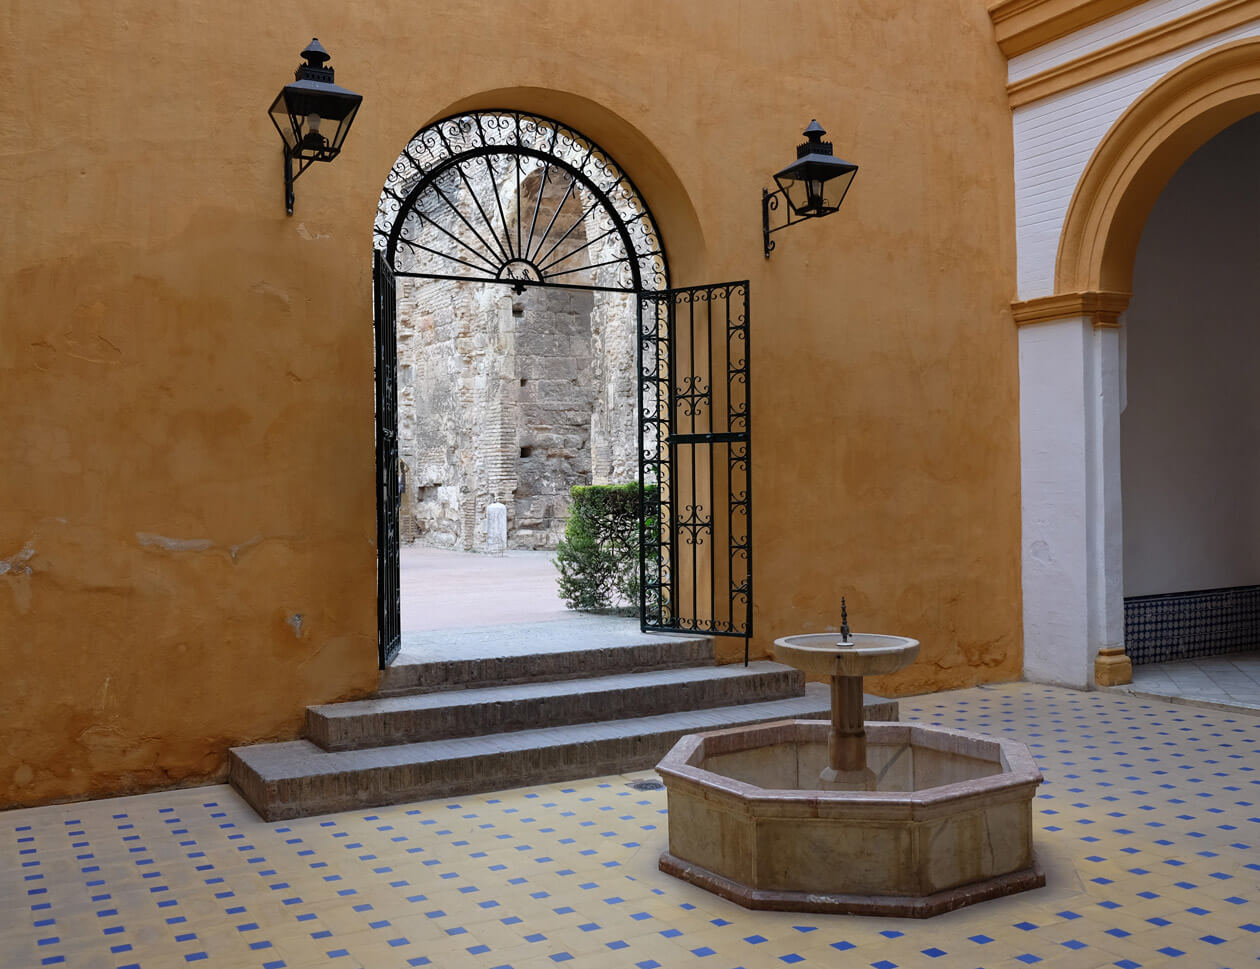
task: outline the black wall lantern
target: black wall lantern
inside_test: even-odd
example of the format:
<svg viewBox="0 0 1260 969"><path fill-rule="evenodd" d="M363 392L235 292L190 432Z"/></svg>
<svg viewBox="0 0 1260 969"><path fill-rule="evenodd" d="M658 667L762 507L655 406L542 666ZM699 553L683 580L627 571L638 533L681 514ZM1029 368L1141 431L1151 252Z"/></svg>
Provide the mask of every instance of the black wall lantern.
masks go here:
<svg viewBox="0 0 1260 969"><path fill-rule="evenodd" d="M292 215L294 202L293 183L314 161L331 162L339 153L362 100L361 95L334 84L334 69L326 64L330 56L316 38L300 53L305 62L296 69L294 83L286 84L270 107L270 117L284 140L284 166L286 207L288 214ZM296 172L292 166L295 158L298 165Z"/></svg>
<svg viewBox="0 0 1260 969"><path fill-rule="evenodd" d="M774 193L763 188L762 206L764 251L767 259L775 247L770 234L802 221L831 214L838 210L858 169L857 165L845 161L833 155L833 144L822 140L825 130L813 119L804 133L807 140L797 146L797 160L774 175L778 188ZM770 228L770 213L778 209L780 195L786 200L789 210L783 224Z"/></svg>

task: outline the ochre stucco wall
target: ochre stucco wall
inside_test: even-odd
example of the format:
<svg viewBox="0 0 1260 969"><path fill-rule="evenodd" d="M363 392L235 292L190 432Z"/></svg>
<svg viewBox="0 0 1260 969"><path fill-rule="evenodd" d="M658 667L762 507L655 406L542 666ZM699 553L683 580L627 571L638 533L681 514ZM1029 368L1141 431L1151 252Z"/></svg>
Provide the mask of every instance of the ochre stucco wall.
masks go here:
<svg viewBox="0 0 1260 969"><path fill-rule="evenodd" d="M588 131L633 175L656 212L677 284L751 278L753 322L757 654L776 636L835 624L842 592L858 629L916 635L925 645L915 668L872 686L895 694L1018 676L1020 665L1016 353L1007 304L1014 294L1011 150L1003 66L982 0L887 0L800 5L779 2L471 3L332 2L93 4L48 0L1 14L0 109L0 562L0 653L6 670L0 804L23 804L221 777L227 745L297 734L304 704L363 693L375 685L373 426L369 251L373 215L385 172L414 130L458 105L532 107ZM283 213L279 140L264 112L312 34L331 50L339 81L366 96L343 156L302 176L293 218ZM770 262L760 256L759 193L815 115L861 171L840 214L784 232Z"/></svg>

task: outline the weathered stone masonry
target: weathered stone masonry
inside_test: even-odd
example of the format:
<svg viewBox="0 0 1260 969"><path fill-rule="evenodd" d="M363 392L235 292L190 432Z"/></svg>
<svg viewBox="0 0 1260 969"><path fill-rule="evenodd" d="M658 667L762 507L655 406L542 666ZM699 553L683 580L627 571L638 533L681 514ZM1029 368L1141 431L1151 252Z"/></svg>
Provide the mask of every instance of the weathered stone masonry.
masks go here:
<svg viewBox="0 0 1260 969"><path fill-rule="evenodd" d="M550 548L563 535L571 485L631 481L637 474L633 302L625 296L576 290L530 289L517 297L507 288L445 281L405 280L399 296L400 443L406 481L403 510L403 541L474 550L485 546L485 506L496 500L507 505L510 548Z"/></svg>

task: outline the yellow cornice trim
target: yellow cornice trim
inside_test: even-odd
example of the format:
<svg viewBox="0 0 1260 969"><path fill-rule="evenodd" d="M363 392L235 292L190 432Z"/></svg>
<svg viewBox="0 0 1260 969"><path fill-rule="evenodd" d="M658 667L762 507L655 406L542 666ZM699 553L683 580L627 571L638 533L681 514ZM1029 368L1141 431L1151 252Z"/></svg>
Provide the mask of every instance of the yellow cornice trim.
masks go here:
<svg viewBox="0 0 1260 969"><path fill-rule="evenodd" d="M1143 2L1145 0L1001 0L988 8L997 42L1004 55L1010 58L1026 52Z"/></svg>
<svg viewBox="0 0 1260 969"><path fill-rule="evenodd" d="M1197 10L1040 73L1008 85L1008 97L1012 109L1022 106L1138 64L1260 17L1260 0L1218 0Z"/></svg>
<svg viewBox="0 0 1260 969"><path fill-rule="evenodd" d="M1110 292L1088 291L1060 294L1011 304L1013 317L1017 325L1022 326L1075 318L1087 318L1095 328L1119 328L1118 316L1126 310L1132 294Z"/></svg>

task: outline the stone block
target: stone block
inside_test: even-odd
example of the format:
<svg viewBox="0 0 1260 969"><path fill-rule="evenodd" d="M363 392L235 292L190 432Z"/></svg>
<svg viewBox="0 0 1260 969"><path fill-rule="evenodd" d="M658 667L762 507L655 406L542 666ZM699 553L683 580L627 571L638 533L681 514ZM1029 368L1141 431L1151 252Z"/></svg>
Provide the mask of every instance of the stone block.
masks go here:
<svg viewBox="0 0 1260 969"><path fill-rule="evenodd" d="M486 551L491 554L502 554L506 551L508 534L507 521L507 510L505 504L494 502L487 506L486 517Z"/></svg>
<svg viewBox="0 0 1260 969"><path fill-rule="evenodd" d="M1095 659L1094 671L1096 686L1111 686L1128 684L1132 682L1132 663L1130 657L1126 655L1124 647L1107 647L1100 650Z"/></svg>

